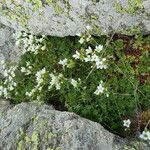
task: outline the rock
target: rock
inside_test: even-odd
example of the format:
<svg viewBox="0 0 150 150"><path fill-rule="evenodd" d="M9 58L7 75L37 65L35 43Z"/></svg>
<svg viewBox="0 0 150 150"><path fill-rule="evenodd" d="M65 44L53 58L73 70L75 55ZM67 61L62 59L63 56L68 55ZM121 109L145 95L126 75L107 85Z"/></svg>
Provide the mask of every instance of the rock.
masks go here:
<svg viewBox="0 0 150 150"><path fill-rule="evenodd" d="M150 5L149 0L137 0L139 1L131 0L71 0L56 0L58 1L50 0L39 0L33 1L29 0L23 1L25 0L10 0L4 1L6 0L0 0L0 22L4 24L17 30L27 30L34 34L41 34L57 36L69 36L69 35L73 36L80 32L84 32L87 25L91 25L93 30L93 34L99 35L103 33L121 33L129 35L138 34L136 33L149 34L150 32Z"/></svg>
<svg viewBox="0 0 150 150"><path fill-rule="evenodd" d="M0 99L0 107L4 107L5 106L10 105L10 102L7 100Z"/></svg>
<svg viewBox="0 0 150 150"><path fill-rule="evenodd" d="M18 105L17 105L10 109L9 108L6 114L1 116L0 121L0 149L5 150L28 149L28 150L33 149L47 150L49 148L65 150L111 150L114 148L117 150L120 146L115 140L117 139L121 141L119 138L105 130L100 124L84 119L73 113L65 112L60 112L55 110L51 107L46 105L41 105L33 103L23 103Z"/></svg>
<svg viewBox="0 0 150 150"><path fill-rule="evenodd" d="M70 112L62 112L54 110L51 106L36 103L32 102L33 103L22 103L15 106L10 107L9 108L7 104L7 112L6 110L6 106L0 106L0 115L1 113L0 122L0 149L5 150L25 150L23 149L30 150L36 149L41 150L71 150L120 150L127 145L126 144L125 140L118 137L104 129L100 124L91 121L86 119L82 118L75 114ZM147 149L141 149L144 150L149 150Z"/></svg>
<svg viewBox="0 0 150 150"><path fill-rule="evenodd" d="M14 30L8 27L3 25L4 24L0 24L0 63L3 60L9 62L17 62L21 54L21 52L15 45L15 35L16 35ZM0 74L3 71L2 66L1 64L0 67Z"/></svg>

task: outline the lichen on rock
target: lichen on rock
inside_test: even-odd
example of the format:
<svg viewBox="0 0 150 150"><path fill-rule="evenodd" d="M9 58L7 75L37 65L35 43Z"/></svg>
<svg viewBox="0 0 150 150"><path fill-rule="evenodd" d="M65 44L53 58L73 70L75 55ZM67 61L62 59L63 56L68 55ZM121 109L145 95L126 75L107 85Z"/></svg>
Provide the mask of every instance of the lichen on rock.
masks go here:
<svg viewBox="0 0 150 150"><path fill-rule="evenodd" d="M46 35L62 36L75 35L86 30L87 25L95 26L102 31L98 34L115 32L118 33L123 30L122 25L127 30L133 28L140 28L142 29L136 33L142 33L146 34L150 33L149 26L150 22L149 17L150 11L149 13L150 6L148 0L114 0L116 1L105 0L104 2L100 1L86 0L79 1L81 0L56 0L58 1L50 0L28 0L24 1L22 0L18 1L14 0L10 0L6 1L4 0L0 2L0 22L4 24L12 27L15 29L29 30L31 32L35 34L40 34L42 33ZM97 34L97 31L93 29L93 34ZM132 35L135 33L131 31L128 35ZM120 32L125 34L126 32Z"/></svg>

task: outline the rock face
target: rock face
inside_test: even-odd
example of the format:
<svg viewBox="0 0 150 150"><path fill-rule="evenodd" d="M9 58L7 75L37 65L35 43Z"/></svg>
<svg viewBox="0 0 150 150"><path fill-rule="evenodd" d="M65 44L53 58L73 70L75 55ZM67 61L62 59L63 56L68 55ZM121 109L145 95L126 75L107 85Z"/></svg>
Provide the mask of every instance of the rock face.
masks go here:
<svg viewBox="0 0 150 150"><path fill-rule="evenodd" d="M8 26L18 30L18 29L23 30L28 30L34 34L43 34L48 35L61 36L76 35L77 33L84 32L87 25L91 25L93 30L93 34L109 33L111 32L127 34L131 35L137 33L141 33L146 34L150 33L150 5L149 0L12 0L0 0L0 22Z"/></svg>
<svg viewBox="0 0 150 150"><path fill-rule="evenodd" d="M8 104L2 103L0 106L0 116L1 114L0 121L0 150L15 150L17 149L22 150L24 149L29 150L33 149L46 150L52 150L50 149L59 150L111 150L115 149L116 150L120 149L122 140L114 135L105 130L100 124L84 119L73 113L65 112L60 112L55 110L51 107L46 105L41 105L33 103L23 103L15 106L11 106Z"/></svg>
<svg viewBox="0 0 150 150"><path fill-rule="evenodd" d="M0 24L0 63L3 60L9 62L7 61L16 62L18 60L21 54L21 52L15 45L15 31L12 29L3 25L4 24ZM2 67L0 64L0 74L2 70Z"/></svg>

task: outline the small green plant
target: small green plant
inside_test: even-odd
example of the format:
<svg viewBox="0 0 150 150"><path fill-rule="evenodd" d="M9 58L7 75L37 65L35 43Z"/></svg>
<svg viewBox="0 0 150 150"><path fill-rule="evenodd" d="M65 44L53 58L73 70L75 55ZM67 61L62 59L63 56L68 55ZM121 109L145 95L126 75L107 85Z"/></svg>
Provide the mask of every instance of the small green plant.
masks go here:
<svg viewBox="0 0 150 150"><path fill-rule="evenodd" d="M95 37L90 35L91 28L87 27L87 32L80 34L76 37L70 37L60 38L56 37L36 36L23 32L18 35L17 45L23 46L23 54L18 64L13 66L1 61L4 70L0 85L0 95L10 100L14 103L18 103L24 101L32 101L34 100L46 102L55 106L59 105L82 116L90 119L99 122L107 128L123 136L126 135L133 135L141 130L145 129L140 127L141 123L140 115L143 111L147 111L150 106L150 96L149 92L150 86L149 80L150 74L149 62L150 36L145 37L141 36L130 37L118 35ZM149 123L145 128L149 129Z"/></svg>

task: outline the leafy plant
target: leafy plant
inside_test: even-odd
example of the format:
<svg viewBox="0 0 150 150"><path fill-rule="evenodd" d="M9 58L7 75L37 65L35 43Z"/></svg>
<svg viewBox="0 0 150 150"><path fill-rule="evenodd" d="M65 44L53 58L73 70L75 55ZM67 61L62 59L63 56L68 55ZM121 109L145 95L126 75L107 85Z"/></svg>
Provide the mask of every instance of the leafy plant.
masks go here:
<svg viewBox="0 0 150 150"><path fill-rule="evenodd" d="M140 123L143 119L140 118L142 113L150 108L150 96L149 92L150 86L149 77L150 79L149 57L150 43L149 45L150 36L140 36L130 37L119 35L95 37L90 35L90 28L88 28L87 32L82 34L77 37L70 37L60 38L56 37L36 36L23 32L18 35L17 45L21 46L23 50L23 54L18 64L13 66L1 61L4 70L2 79L0 85L0 95L8 99L15 104L24 101L33 101L33 100L45 102L53 105L60 109L67 108L69 112L70 110L82 116L90 119L99 122L111 131L121 135L133 135L140 131L144 130ZM149 130L149 124L145 126Z"/></svg>

